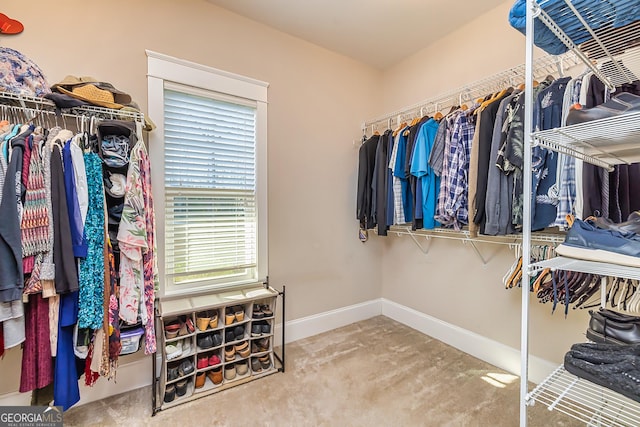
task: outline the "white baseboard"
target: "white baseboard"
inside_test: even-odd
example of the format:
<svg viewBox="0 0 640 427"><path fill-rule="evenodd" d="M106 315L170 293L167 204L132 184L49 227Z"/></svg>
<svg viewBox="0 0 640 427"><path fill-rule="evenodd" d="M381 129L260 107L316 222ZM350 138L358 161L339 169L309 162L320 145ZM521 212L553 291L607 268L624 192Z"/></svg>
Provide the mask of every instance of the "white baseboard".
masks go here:
<svg viewBox="0 0 640 427"><path fill-rule="evenodd" d="M520 352L516 349L389 300L381 298L301 318L286 322L286 344L380 315L386 316L491 364L516 375L520 374ZM117 382L107 381L102 377L93 387L84 387L84 377L80 380L81 396L80 405L146 386L151 385L151 357L144 358L118 367ZM529 377L532 382L539 383L558 366L536 356L529 356ZM30 405L30 393L15 393L0 395L0 406L17 405ZM278 324L274 327L275 339L279 341L282 325Z"/></svg>
<svg viewBox="0 0 640 427"><path fill-rule="evenodd" d="M289 321L286 321L285 342L288 343L319 334L325 332L360 321L368 319L382 314L382 299L376 299L309 316ZM274 329L276 340L279 340L282 325L278 323Z"/></svg>
<svg viewBox="0 0 640 427"><path fill-rule="evenodd" d="M506 345L470 331L443 321L418 311L386 299L382 298L382 314L460 350L495 366L505 370L515 375L520 375L520 351ZM537 384L544 380L558 365L538 357L529 355L529 380Z"/></svg>
<svg viewBox="0 0 640 427"><path fill-rule="evenodd" d="M107 380L101 377L93 387L89 387L84 384L84 375L79 381L80 392L81 400L73 407L78 406L146 386L151 385L152 360L150 356L145 358L119 366L117 372L116 382ZM0 395L0 406L19 406L30 405L31 393L24 393L14 392ZM151 400L148 405L151 406Z"/></svg>

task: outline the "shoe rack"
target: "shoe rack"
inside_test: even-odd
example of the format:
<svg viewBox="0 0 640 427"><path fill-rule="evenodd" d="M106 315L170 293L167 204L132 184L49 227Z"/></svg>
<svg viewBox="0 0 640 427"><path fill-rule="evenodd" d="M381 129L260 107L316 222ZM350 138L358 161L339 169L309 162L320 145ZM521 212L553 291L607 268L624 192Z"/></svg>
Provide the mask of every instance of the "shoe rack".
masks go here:
<svg viewBox="0 0 640 427"><path fill-rule="evenodd" d="M160 411L240 385L284 370L284 326L279 337L275 334L278 297L282 297L280 313L284 319L284 291L277 291L266 284L255 287L159 302L156 318L158 342L158 352L154 361L153 401L152 405L153 415ZM274 340L276 347L280 346L281 354L274 352Z"/></svg>
<svg viewBox="0 0 640 427"><path fill-rule="evenodd" d="M529 285L530 276L546 268L596 274L602 276L600 301L605 302L607 281L612 277L640 279L640 269L605 263L558 257L535 263L530 263L531 225L531 199L524 197L523 263L521 355L520 426L527 427L527 407L539 402L551 410L558 410L589 425L624 426L640 426L640 404L611 390L570 374L561 366L529 393L528 385ZM549 0L527 0L527 16L528 24L526 50L527 86L532 84L534 20L538 19L609 88L633 81L640 75L640 21L618 28L613 28L617 11L612 3L607 5L603 2L598 6L608 8L607 12L597 14L598 21L588 7L590 2L557 2ZM524 194L531 193L531 149L536 146L567 155L611 171L616 164L627 164L640 161L640 147L637 142L640 131L640 113L635 112L533 133L532 125L532 112L525 115L524 184ZM525 93L525 111L533 112L533 96ZM581 39L586 33L588 40L582 44L574 43L574 39ZM600 28L590 28L590 22L600 22Z"/></svg>

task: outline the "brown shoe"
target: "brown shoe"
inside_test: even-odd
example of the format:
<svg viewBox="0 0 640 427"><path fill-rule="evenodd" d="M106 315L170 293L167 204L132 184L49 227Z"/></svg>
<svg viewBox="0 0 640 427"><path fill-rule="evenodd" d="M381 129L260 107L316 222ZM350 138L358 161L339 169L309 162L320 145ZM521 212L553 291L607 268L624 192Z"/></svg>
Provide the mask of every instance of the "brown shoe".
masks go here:
<svg viewBox="0 0 640 427"><path fill-rule="evenodd" d="M207 372L206 374L212 383L216 385L220 384L223 380L222 367L219 367L214 369Z"/></svg>
<svg viewBox="0 0 640 427"><path fill-rule="evenodd" d="M230 362L228 361L232 361L235 359L235 355L236 351L234 347L235 346L227 346L225 349L225 361Z"/></svg>
<svg viewBox="0 0 640 427"><path fill-rule="evenodd" d="M216 311L214 311L210 313L211 315L209 322L209 326L211 329L215 329L217 327L218 323L218 312Z"/></svg>
<svg viewBox="0 0 640 427"><path fill-rule="evenodd" d="M206 331L209 326L210 318L210 316L208 316L207 312L201 312L197 314L196 318L196 322L197 328L201 331Z"/></svg>
<svg viewBox="0 0 640 427"><path fill-rule="evenodd" d="M249 356L250 354L250 349L249 345L247 341L244 341L240 343L235 345L235 350L240 356L244 358Z"/></svg>
<svg viewBox="0 0 640 427"><path fill-rule="evenodd" d="M201 372L196 375L195 384L195 389L202 388L205 384L206 377L205 372Z"/></svg>

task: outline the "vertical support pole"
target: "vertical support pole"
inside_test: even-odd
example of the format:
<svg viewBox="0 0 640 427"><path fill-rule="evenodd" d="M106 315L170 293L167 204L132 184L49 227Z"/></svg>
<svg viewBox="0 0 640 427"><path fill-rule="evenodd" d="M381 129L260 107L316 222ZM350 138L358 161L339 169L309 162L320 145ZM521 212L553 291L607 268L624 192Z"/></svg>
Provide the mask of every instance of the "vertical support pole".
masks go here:
<svg viewBox="0 0 640 427"><path fill-rule="evenodd" d="M284 374L285 370L285 346L286 348L285 339L285 322L286 324L285 317L285 308L286 304L285 297L286 285L283 284L282 291L281 296L282 294L282 329L281 327L282 333L282 371Z"/></svg>
<svg viewBox="0 0 640 427"><path fill-rule="evenodd" d="M528 366L529 348L528 334L529 330L529 286L530 278L529 274L531 234L531 199L532 189L531 156L532 142L531 138L533 119L533 51L534 29L533 24L534 0L527 0L526 7L526 47L525 70L525 86L524 133L524 166L523 211L522 270L521 335L521 362L520 403L520 427L527 427Z"/></svg>

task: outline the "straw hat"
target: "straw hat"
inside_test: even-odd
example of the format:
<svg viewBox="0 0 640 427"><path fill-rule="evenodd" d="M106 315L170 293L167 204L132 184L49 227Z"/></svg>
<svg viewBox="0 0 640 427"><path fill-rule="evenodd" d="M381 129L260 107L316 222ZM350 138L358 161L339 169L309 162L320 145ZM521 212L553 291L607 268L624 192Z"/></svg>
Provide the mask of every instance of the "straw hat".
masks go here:
<svg viewBox="0 0 640 427"><path fill-rule="evenodd" d="M107 90L101 89L96 85L91 83L73 87L71 91L70 91L60 86L56 90L73 97L90 103L96 105L108 108L117 109L123 108L123 105L115 102L114 95L111 91Z"/></svg>

